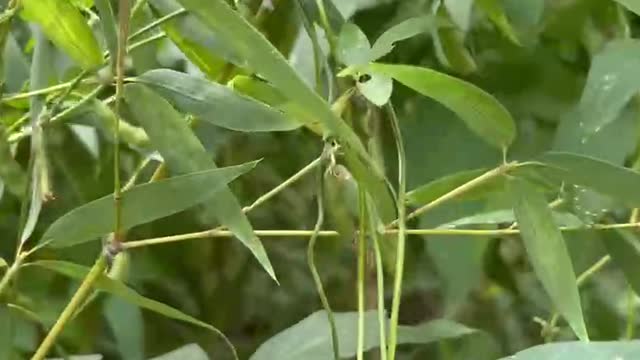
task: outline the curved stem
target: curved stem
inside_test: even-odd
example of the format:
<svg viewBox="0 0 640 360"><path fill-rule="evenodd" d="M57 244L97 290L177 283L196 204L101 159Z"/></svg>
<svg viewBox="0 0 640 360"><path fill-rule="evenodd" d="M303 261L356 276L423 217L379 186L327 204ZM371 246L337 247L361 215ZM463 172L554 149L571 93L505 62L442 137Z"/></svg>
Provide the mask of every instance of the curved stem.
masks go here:
<svg viewBox="0 0 640 360"><path fill-rule="evenodd" d="M182 9L177 10L157 19L154 21L141 28L129 36L128 39L130 41L145 34L150 31L173 19L178 17L187 13L186 9L182 8Z"/></svg>

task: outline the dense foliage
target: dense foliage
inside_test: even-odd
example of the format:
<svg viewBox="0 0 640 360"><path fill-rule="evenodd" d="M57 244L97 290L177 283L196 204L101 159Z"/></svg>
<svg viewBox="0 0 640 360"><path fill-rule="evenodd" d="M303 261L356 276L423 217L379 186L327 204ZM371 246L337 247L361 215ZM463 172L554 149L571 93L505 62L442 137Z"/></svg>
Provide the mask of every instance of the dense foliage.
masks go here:
<svg viewBox="0 0 640 360"><path fill-rule="evenodd" d="M640 343L636 341L640 287L640 127L640 82L639 1L629 0L0 0L0 360L89 355L97 359L390 359L640 359Z"/></svg>

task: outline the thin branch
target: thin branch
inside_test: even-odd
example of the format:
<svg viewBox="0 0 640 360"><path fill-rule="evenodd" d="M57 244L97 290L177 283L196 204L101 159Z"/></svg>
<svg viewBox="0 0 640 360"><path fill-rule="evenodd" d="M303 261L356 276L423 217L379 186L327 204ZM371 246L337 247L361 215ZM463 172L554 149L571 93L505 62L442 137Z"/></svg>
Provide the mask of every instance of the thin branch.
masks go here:
<svg viewBox="0 0 640 360"><path fill-rule="evenodd" d="M154 21L141 28L129 36L128 41L132 41L132 40L145 34L150 31L151 31L165 23L187 13L186 9L182 8L182 9L177 10L157 19Z"/></svg>

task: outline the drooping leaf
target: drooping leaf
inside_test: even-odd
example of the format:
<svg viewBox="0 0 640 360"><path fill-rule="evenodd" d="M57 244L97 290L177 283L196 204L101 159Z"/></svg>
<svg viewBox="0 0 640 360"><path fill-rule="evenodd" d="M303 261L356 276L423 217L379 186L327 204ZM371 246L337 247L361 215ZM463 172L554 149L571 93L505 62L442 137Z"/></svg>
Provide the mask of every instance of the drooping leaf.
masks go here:
<svg viewBox="0 0 640 360"><path fill-rule="evenodd" d="M383 171L376 166L366 151L365 147L351 128L333 112L327 103L301 79L278 50L258 31L236 12L224 0L178 0L182 5L195 15L225 41L233 45L238 55L247 61L249 67L262 76L278 89L297 108L296 113L304 115L297 119L308 124L319 121L325 136L332 136L341 144L349 169L359 182L363 184L374 201L383 221L391 221L396 217L392 199L387 189Z"/></svg>
<svg viewBox="0 0 640 360"><path fill-rule="evenodd" d="M42 27L43 31L54 44L62 49L75 61L85 69L93 69L103 63L102 53L92 32L86 21L78 9L73 6L68 0L22 0L21 5L23 10L23 14L29 21L33 21L37 23Z"/></svg>
<svg viewBox="0 0 640 360"><path fill-rule="evenodd" d="M172 319L181 321L195 325L212 331L222 337L224 337L227 344L231 345L221 332L213 326L201 321L174 308L158 301L150 299L141 295L122 282L110 278L104 274L100 274L94 284L95 288L101 290L118 297L130 303L140 307L157 313ZM52 260L40 260L28 264L27 266L35 266L50 270L73 279L83 280L90 271L87 267L68 262Z"/></svg>
<svg viewBox="0 0 640 360"><path fill-rule="evenodd" d="M368 64L371 47L367 37L358 26L352 23L346 23L342 28L338 38L337 47L337 56L340 61L347 66Z"/></svg>
<svg viewBox="0 0 640 360"><path fill-rule="evenodd" d="M505 13L503 6L499 0L477 0L476 2L481 9L486 13L489 18L504 35L506 37L511 41L516 44L520 44L515 32L510 23Z"/></svg>
<svg viewBox="0 0 640 360"><path fill-rule="evenodd" d="M332 358L332 351L328 320L325 311L317 311L298 323L274 336L261 345L249 360L269 360L273 359L286 360L300 359L311 360L324 360ZM473 333L474 330L452 321L440 319L413 326L398 326L398 344L424 344L440 340L459 337ZM346 313L334 313L340 341L340 358L351 358L356 355L357 335L357 321L358 315L355 311ZM378 328L373 324L377 324L377 312L368 310L365 314L364 350L367 351L379 347Z"/></svg>
<svg viewBox="0 0 640 360"><path fill-rule="evenodd" d="M196 344L189 344L177 349L162 355L153 358L150 360L209 360L209 356L207 354L201 347Z"/></svg>
<svg viewBox="0 0 640 360"><path fill-rule="evenodd" d="M597 360L628 359L634 359L640 357L640 341L634 341L589 342L561 342L535 346L508 357L503 358L500 360L537 360L541 359L550 360L578 360L582 359Z"/></svg>
<svg viewBox="0 0 640 360"><path fill-rule="evenodd" d="M243 67L244 65L243 60L239 59L231 47L213 33L199 20L194 16L190 14L185 14L162 25L162 28L168 36L192 63L198 67L209 79L213 80L218 77L226 61L228 61L238 66ZM174 0L151 0L149 4L155 15L159 18L170 14L181 9L181 6Z"/></svg>
<svg viewBox="0 0 640 360"><path fill-rule="evenodd" d="M574 271L564 239L555 222L544 196L524 180L517 178L513 178L508 181L508 188L512 199L515 216L520 228L522 238L530 261L537 276L557 310L567 321L579 339L587 341L588 337L585 325Z"/></svg>
<svg viewBox="0 0 640 360"><path fill-rule="evenodd" d="M460 74L465 75L476 71L477 66L471 54L465 45L465 35L463 31L453 25L452 20L448 13L443 7L435 8L437 19L445 24L432 28L431 32L434 41L435 53L439 61L445 66Z"/></svg>
<svg viewBox="0 0 640 360"><path fill-rule="evenodd" d="M0 179L9 191L18 197L22 197L25 192L25 188L27 184L27 175L18 162L12 156L4 128L0 123Z"/></svg>
<svg viewBox="0 0 640 360"><path fill-rule="evenodd" d="M125 230L137 225L146 223L181 211L208 200L215 194L224 189L229 182L252 169L257 163L253 162L241 165L192 173L134 187L122 194L122 229ZM57 247L66 247L95 239L112 231L115 217L113 202L113 195L108 195L72 210L54 222L47 230L42 237L41 242L50 242L50 246Z"/></svg>
<svg viewBox="0 0 640 360"><path fill-rule="evenodd" d="M216 165L181 115L164 99L142 84L128 84L125 88L125 98L128 108L133 116L144 128L153 144L163 157L169 169L173 172L180 174L214 168ZM275 279L273 269L262 244L255 235L251 224L243 212L238 200L227 187L221 189L211 201L206 202L203 207L206 220L211 221L217 218L223 225L227 226L242 243L246 245L269 274Z"/></svg>
<svg viewBox="0 0 640 360"><path fill-rule="evenodd" d="M638 261L640 261L640 243L638 237L628 230L619 230L614 234L605 237L603 242L615 265L622 270L627 281L636 294L640 294L640 273L637 272Z"/></svg>
<svg viewBox="0 0 640 360"><path fill-rule="evenodd" d="M113 64L115 59L117 58L118 36L116 20L110 0L95 0L95 4L100 18L100 23L106 42L107 47L110 55L110 60Z"/></svg>
<svg viewBox="0 0 640 360"><path fill-rule="evenodd" d="M508 111L493 97L474 85L450 76L430 69L406 65L395 65L374 63L370 65L370 70L391 77L425 96L430 97L446 106L458 115L467 125L473 131L489 144L501 149L507 148L513 141L515 137L515 123Z"/></svg>
<svg viewBox="0 0 640 360"><path fill-rule="evenodd" d="M630 39L610 42L604 49L593 58L585 87L578 106L578 115L587 137L598 132L606 125L616 119L623 108L640 89L640 41Z"/></svg>
<svg viewBox="0 0 640 360"><path fill-rule="evenodd" d="M122 359L141 360L145 359L144 354L144 322L142 317L142 313L139 308L119 298L111 297L104 302L104 314L115 338L118 350Z"/></svg>
<svg viewBox="0 0 640 360"><path fill-rule="evenodd" d="M622 167L594 158L570 153L554 152L550 152L541 157L542 161L556 168L553 175L558 177L565 182L585 186L611 197L629 206L640 207L640 190L637 185L640 181L640 173L627 168Z"/></svg>
<svg viewBox="0 0 640 360"><path fill-rule="evenodd" d="M225 86L211 82L205 79L167 69L156 69L148 72L136 78L136 81L149 86L162 95L181 111L192 114L203 120L219 126L233 130L251 132L292 130L300 127L301 123L270 107L238 93Z"/></svg>

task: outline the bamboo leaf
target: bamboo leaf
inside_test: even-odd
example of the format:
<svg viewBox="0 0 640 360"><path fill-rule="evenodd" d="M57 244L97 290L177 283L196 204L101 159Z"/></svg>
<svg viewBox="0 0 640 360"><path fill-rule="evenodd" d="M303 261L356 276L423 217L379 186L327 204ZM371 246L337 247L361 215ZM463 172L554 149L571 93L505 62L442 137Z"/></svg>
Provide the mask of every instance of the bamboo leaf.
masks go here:
<svg viewBox="0 0 640 360"><path fill-rule="evenodd" d="M7 359L11 359L13 356L13 345L15 330L15 322L12 315L9 307L4 304L0 304L0 358Z"/></svg>
<svg viewBox="0 0 640 360"><path fill-rule="evenodd" d="M249 360L269 360L273 359L286 360L300 359L311 360L325 360L333 357L328 321L325 311L317 311L296 324L274 336L261 345ZM413 326L398 326L398 344L425 344L446 339L455 338L474 333L475 330L449 320L440 319ZM356 354L358 312L347 312L345 313L334 313L340 341L340 358L353 358ZM377 313L373 311L367 311L364 316L365 321L364 350L367 351L379 347L379 335L377 327L372 324L377 324Z"/></svg>
<svg viewBox="0 0 640 360"><path fill-rule="evenodd" d="M407 204L414 206L421 206L431 202L466 183L478 177L487 172L487 169L476 169L472 170L467 170L447 175L420 186L417 188L407 193ZM503 178L497 177L492 180L479 186L460 196L459 199L474 199L482 197L491 192L499 190L503 188L504 184Z"/></svg>
<svg viewBox="0 0 640 360"><path fill-rule="evenodd" d="M110 0L95 0L95 5L99 13L101 27L105 38L111 61L113 63L117 56L118 38L116 21Z"/></svg>
<svg viewBox="0 0 640 360"><path fill-rule="evenodd" d="M507 210L503 209L481 213L465 217L439 225L438 228L453 228L484 224L491 225L491 224L495 225L507 223L513 223L515 220L515 215L511 209ZM577 217L571 213L559 212L552 212L552 214L554 221L557 225L577 228L585 224Z"/></svg>
<svg viewBox="0 0 640 360"><path fill-rule="evenodd" d="M566 245L562 236L553 218L545 197L524 180L513 178L508 181L508 186L512 199L515 216L520 228L522 237L529 259L536 274L559 313L563 315L579 339L587 341L588 337L583 317L579 294L576 282L576 278Z"/></svg>
<svg viewBox="0 0 640 360"><path fill-rule="evenodd" d="M241 165L192 173L134 187L122 194L122 229L125 230L137 225L146 223L178 212L194 206L207 200L220 191L231 181L255 167L256 162ZM115 215L113 204L113 195L109 195L84 205L71 211L60 218L49 227L42 237L41 242L47 242L54 247L65 247L89 241L112 231Z"/></svg>
<svg viewBox="0 0 640 360"><path fill-rule="evenodd" d="M124 95L128 108L133 116L142 126L146 131L152 143L163 157L169 169L173 172L181 174L208 169L216 166L188 125L181 115L164 99L143 85L139 84L128 84L125 88ZM211 222L215 217L224 225L228 227L250 250L267 272L275 279L273 269L262 244L256 236L235 195L227 188L223 188L213 199L204 205L205 217Z"/></svg>
<svg viewBox="0 0 640 360"><path fill-rule="evenodd" d="M154 312L169 318L192 324L209 330L221 336L229 346L233 347L223 333L211 325L201 321L174 308L158 301L150 299L141 295L122 282L110 278L104 274L100 274L94 284L97 289L107 292L137 306ZM24 266L35 266L50 270L62 275L73 279L82 280L86 277L90 269L84 266L68 262L52 260L43 260L30 263ZM230 349L235 353L235 349Z"/></svg>
<svg viewBox="0 0 640 360"><path fill-rule="evenodd" d="M477 0L476 2L479 7L486 13L489 18L503 34L507 38L514 43L520 45L520 43L506 15L503 7L499 0Z"/></svg>
<svg viewBox="0 0 640 360"><path fill-rule="evenodd" d="M640 294L640 274L637 270L638 264L640 260L640 243L638 237L628 230L618 230L615 234L605 237L603 242L615 265L622 270L627 281L636 294Z"/></svg>
<svg viewBox="0 0 640 360"><path fill-rule="evenodd" d="M36 22L42 27L43 31L54 44L62 49L81 66L85 69L92 69L97 67L103 63L102 53L94 36L86 21L78 9L74 7L72 3L67 0L22 0L23 15L30 21Z"/></svg>
<svg viewBox="0 0 640 360"><path fill-rule="evenodd" d="M407 39L430 30L435 24L434 18L431 16L421 16L408 19L390 28L380 35L371 48L368 60L368 62L374 61L384 56L392 51L396 42Z"/></svg>
<svg viewBox="0 0 640 360"><path fill-rule="evenodd" d="M586 156L576 154L559 152L550 152L541 157L542 161L556 168L554 172L549 175L558 177L565 182L592 188L602 194L607 195L625 204L635 207L640 207L640 188L637 186L640 182L640 173L627 168L621 167L601 160Z"/></svg>
<svg viewBox="0 0 640 360"><path fill-rule="evenodd" d="M238 93L225 86L194 76L166 69L156 69L148 72L136 78L136 82L142 83L152 88L172 103L178 109L183 112L192 114L215 125L233 130L250 132L279 131L293 130L301 126L299 122L268 106Z"/></svg>
<svg viewBox="0 0 640 360"><path fill-rule="evenodd" d="M561 342L535 346L508 357L503 358L500 360L537 360L541 359L550 360L579 360L583 359L596 360L627 359L635 359L640 357L640 341L633 341L587 342Z"/></svg>
<svg viewBox="0 0 640 360"><path fill-rule="evenodd" d="M4 184L8 191L16 196L20 197L24 196L28 178L25 172L17 161L12 156L6 136L5 128L0 124L0 179Z"/></svg>
<svg viewBox="0 0 640 360"><path fill-rule="evenodd" d="M182 5L196 16L227 43L233 44L238 55L247 61L249 67L275 86L296 108L296 112L305 116L298 119L307 124L319 121L324 131L324 135L334 137L342 146L349 168L359 183L363 184L374 200L381 217L385 221L392 221L395 217L393 202L386 187L386 182L382 169L378 168L371 159L362 143L352 129L341 119L333 113L329 105L301 79L279 51L258 31L236 12L224 0L178 0Z"/></svg>
<svg viewBox="0 0 640 360"><path fill-rule="evenodd" d="M586 137L585 141L592 135L598 132L605 126L616 119L624 107L640 89L640 41L630 39L610 42L604 49L593 58L585 86L577 109L581 127L585 130Z"/></svg>
<svg viewBox="0 0 640 360"><path fill-rule="evenodd" d="M385 105L390 98L393 90L393 80L389 77L382 75L373 73L367 81L362 82L358 81L356 85L360 93L364 96L371 102L379 107Z"/></svg>
<svg viewBox="0 0 640 360"><path fill-rule="evenodd" d="M493 97L474 85L442 73L426 68L404 65L395 65L375 63L369 66L371 71L391 77L425 96L430 97L444 105L454 112L465 122L467 126L489 144L501 149L507 148L514 140L516 131L514 120L504 106Z"/></svg>
<svg viewBox="0 0 640 360"><path fill-rule="evenodd" d="M366 36L358 26L352 23L346 23L342 28L338 38L337 47L337 56L340 61L347 66L362 65L369 63L369 56L371 48L368 38Z"/></svg>

